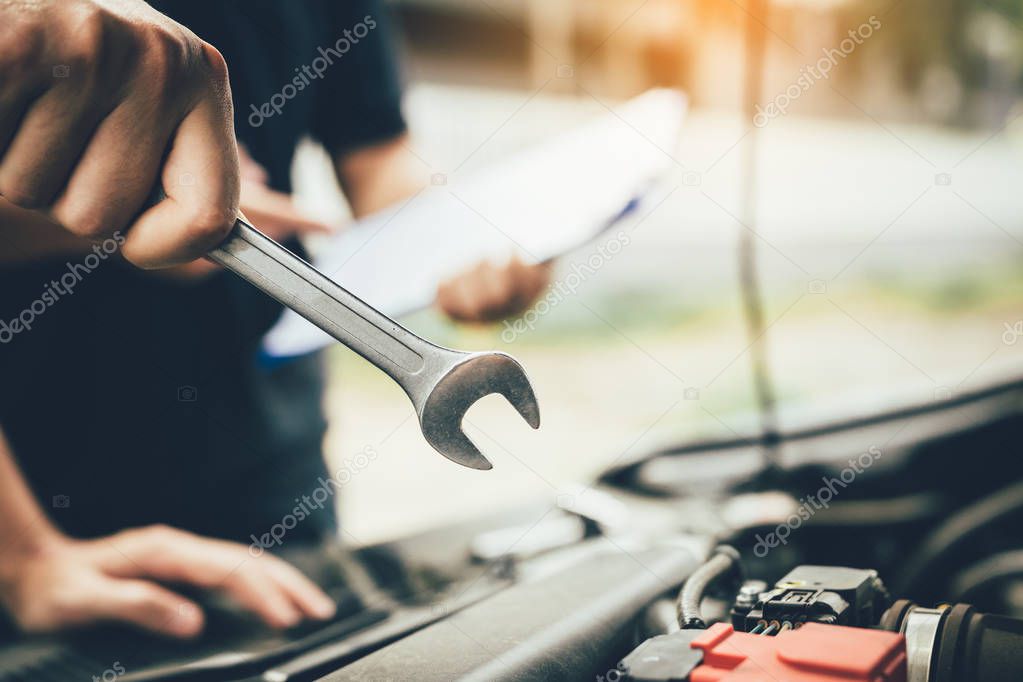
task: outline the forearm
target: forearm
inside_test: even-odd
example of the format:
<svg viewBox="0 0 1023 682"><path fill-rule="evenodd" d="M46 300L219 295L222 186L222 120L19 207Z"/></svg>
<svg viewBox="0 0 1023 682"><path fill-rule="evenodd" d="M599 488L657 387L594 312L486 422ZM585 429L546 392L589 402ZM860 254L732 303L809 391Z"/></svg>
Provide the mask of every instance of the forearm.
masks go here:
<svg viewBox="0 0 1023 682"><path fill-rule="evenodd" d="M20 556L35 554L45 550L47 546L60 538L60 534L39 506L14 459L12 452L2 432L0 432L0 547L5 557ZM12 563L5 560L4 564Z"/></svg>
<svg viewBox="0 0 1023 682"><path fill-rule="evenodd" d="M408 198L425 187L429 182L430 170L410 150L407 134L394 139L339 155L335 159L335 167L339 181L355 216L360 217L385 208Z"/></svg>

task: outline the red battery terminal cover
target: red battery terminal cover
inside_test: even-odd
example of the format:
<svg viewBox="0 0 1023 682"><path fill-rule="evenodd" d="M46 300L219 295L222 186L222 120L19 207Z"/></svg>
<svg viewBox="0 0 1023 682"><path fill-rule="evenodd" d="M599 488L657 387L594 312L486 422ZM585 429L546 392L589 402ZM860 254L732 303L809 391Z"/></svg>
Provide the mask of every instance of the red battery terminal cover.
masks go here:
<svg viewBox="0 0 1023 682"><path fill-rule="evenodd" d="M907 658L904 636L892 632L822 624L808 623L798 629L785 631L773 636L736 632L730 624L717 623L692 642L690 647L704 650L704 660L690 675L689 682L907 682Z"/></svg>

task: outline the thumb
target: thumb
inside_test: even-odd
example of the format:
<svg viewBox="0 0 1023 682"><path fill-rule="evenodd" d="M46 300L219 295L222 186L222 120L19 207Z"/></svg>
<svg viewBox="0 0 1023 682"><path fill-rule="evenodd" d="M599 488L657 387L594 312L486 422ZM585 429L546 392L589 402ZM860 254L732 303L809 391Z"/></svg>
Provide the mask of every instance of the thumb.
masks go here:
<svg viewBox="0 0 1023 682"><path fill-rule="evenodd" d="M186 598L148 581L127 579L106 579L86 596L90 603L82 606L90 613L92 619L125 622L155 633L178 638L190 638L200 634L204 624L204 616L199 606Z"/></svg>

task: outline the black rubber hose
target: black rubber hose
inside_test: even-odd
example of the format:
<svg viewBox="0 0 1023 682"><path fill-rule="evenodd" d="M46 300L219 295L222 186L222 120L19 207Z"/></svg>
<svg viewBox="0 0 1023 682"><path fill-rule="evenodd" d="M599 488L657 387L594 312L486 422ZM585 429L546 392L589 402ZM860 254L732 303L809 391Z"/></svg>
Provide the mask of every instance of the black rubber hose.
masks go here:
<svg viewBox="0 0 1023 682"><path fill-rule="evenodd" d="M1008 579L1023 576L1023 550L1015 550L994 555L974 564L960 573L951 582L950 600L965 602L975 599L978 592L985 589L991 585Z"/></svg>
<svg viewBox="0 0 1023 682"><path fill-rule="evenodd" d="M700 606L704 595L708 587L723 576L740 569L740 555L736 549L727 545L722 545L715 548L713 557L693 572L685 582L679 594L677 608L678 623L681 629L706 629L707 625L701 616Z"/></svg>
<svg viewBox="0 0 1023 682"><path fill-rule="evenodd" d="M1004 488L957 511L927 537L916 551L905 561L903 570L894 592L905 596L915 595L926 576L947 575L948 569L945 563L957 557L963 546L994 525L1008 522L1017 517L1023 516L1023 480Z"/></svg>

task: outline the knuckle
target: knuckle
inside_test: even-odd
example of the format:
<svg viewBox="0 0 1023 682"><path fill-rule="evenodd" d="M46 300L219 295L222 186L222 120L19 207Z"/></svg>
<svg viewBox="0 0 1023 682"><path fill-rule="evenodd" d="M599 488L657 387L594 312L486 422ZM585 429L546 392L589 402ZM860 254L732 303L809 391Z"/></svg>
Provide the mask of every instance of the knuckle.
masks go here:
<svg viewBox="0 0 1023 682"><path fill-rule="evenodd" d="M237 212L229 205L225 203L212 203L194 209L187 218L186 225L185 238L188 243L200 247L205 251L215 246L225 239L233 227Z"/></svg>
<svg viewBox="0 0 1023 682"><path fill-rule="evenodd" d="M142 61L145 81L168 94L176 96L180 94L182 82L188 70L191 49L185 36L157 27L148 29L143 39Z"/></svg>
<svg viewBox="0 0 1023 682"><path fill-rule="evenodd" d="M168 525L160 523L149 526L144 529L146 535L151 538L158 541L167 541L177 536L177 531Z"/></svg>
<svg viewBox="0 0 1023 682"><path fill-rule="evenodd" d="M273 584L266 575L262 567L250 566L244 566L236 571L231 579L233 582L232 587L236 590L242 593L261 593L265 594L268 590L273 589Z"/></svg>
<svg viewBox="0 0 1023 682"><path fill-rule="evenodd" d="M133 540L145 540L165 533L171 530L169 527L163 524L152 524L149 525L131 528L121 531L118 535L126 539Z"/></svg>
<svg viewBox="0 0 1023 682"><path fill-rule="evenodd" d="M29 22L21 21L14 21L0 29L0 70L5 76L4 80L16 83L27 75L36 71L40 62L40 53L44 46L44 35L40 26Z"/></svg>
<svg viewBox="0 0 1023 682"><path fill-rule="evenodd" d="M147 611L159 611L167 607L167 601L161 591L156 587L147 583L132 581L126 581L118 586L119 598L125 605L131 604L138 608L143 608Z"/></svg>
<svg viewBox="0 0 1023 682"><path fill-rule="evenodd" d="M123 227L109 212L99 205L89 203L71 207L64 208L58 218L67 230L78 236L89 239L104 237Z"/></svg>
<svg viewBox="0 0 1023 682"><path fill-rule="evenodd" d="M118 532L111 538L118 541L123 541L127 543L133 543L143 538L147 528L137 527L135 528L128 528Z"/></svg>
<svg viewBox="0 0 1023 682"><path fill-rule="evenodd" d="M150 609L158 608L163 603L155 589L145 583L135 582L127 582L119 587L123 599L127 602L144 606Z"/></svg>
<svg viewBox="0 0 1023 682"><path fill-rule="evenodd" d="M8 184L0 184L0 195L10 203L20 208L24 209L35 210L43 207L39 192L26 184L20 183L10 183Z"/></svg>
<svg viewBox="0 0 1023 682"><path fill-rule="evenodd" d="M142 584L138 582L128 581L123 581L117 588L120 593L121 598L129 602L135 603L144 602L149 596L148 592Z"/></svg>
<svg viewBox="0 0 1023 682"><path fill-rule="evenodd" d="M266 578L266 563L262 561L246 561L233 572L231 577L237 586L247 586L252 587L263 583Z"/></svg>
<svg viewBox="0 0 1023 682"><path fill-rule="evenodd" d="M92 71L98 67L102 57L108 31L107 18L102 10L91 7L80 11L71 34L63 44L63 53L62 60L64 65L70 68L71 72Z"/></svg>
<svg viewBox="0 0 1023 682"><path fill-rule="evenodd" d="M221 86L225 86L229 80L229 75L227 63L221 52L214 46L206 42L202 42L200 47L203 58L210 70L214 83Z"/></svg>

